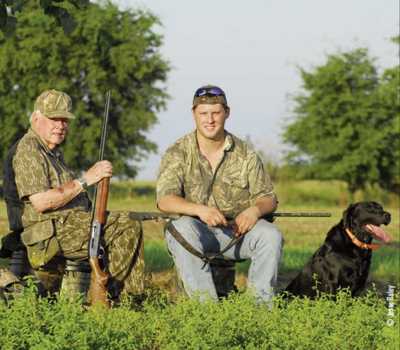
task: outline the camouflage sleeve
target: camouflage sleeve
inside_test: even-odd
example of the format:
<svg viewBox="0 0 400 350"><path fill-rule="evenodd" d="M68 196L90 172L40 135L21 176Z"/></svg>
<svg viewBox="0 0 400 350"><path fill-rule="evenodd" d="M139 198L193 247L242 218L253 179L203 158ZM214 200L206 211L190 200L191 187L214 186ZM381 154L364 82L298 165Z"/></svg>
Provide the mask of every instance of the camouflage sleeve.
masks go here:
<svg viewBox="0 0 400 350"><path fill-rule="evenodd" d="M50 180L46 174L48 174L46 163L39 152L34 152L25 150L22 152L17 152L13 160L13 166L15 173L15 181L20 199L25 201L31 195L37 193L44 192L51 188Z"/></svg>
<svg viewBox="0 0 400 350"><path fill-rule="evenodd" d="M178 196L183 197L184 168L185 160L183 156L180 151L174 148L170 148L164 153L158 172L156 189L157 195L157 204L159 200L168 195L173 194Z"/></svg>
<svg viewBox="0 0 400 350"><path fill-rule="evenodd" d="M258 199L264 197L273 198L277 201L277 196L269 175L265 169L261 160L254 152L248 164L248 172L249 188L250 196L249 200L252 206L256 201Z"/></svg>

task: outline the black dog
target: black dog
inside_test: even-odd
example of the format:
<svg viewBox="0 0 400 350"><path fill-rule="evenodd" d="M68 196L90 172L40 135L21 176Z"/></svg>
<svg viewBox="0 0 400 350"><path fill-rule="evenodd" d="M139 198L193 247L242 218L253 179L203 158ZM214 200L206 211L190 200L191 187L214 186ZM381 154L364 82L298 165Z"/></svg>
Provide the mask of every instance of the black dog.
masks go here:
<svg viewBox="0 0 400 350"><path fill-rule="evenodd" d="M355 204L351 204L343 214L343 219L329 231L324 243L314 254L298 275L288 286L285 290L295 296L307 296L314 299L317 295L316 284L319 292L335 295L339 287L344 288L350 287L351 295L358 296L363 291L368 277L372 253L372 249L379 249L378 245L371 245L372 239L380 239L386 243L390 240L390 236L379 227L383 224L388 225L391 219L391 214L383 210L382 206L375 202L360 202Z"/></svg>

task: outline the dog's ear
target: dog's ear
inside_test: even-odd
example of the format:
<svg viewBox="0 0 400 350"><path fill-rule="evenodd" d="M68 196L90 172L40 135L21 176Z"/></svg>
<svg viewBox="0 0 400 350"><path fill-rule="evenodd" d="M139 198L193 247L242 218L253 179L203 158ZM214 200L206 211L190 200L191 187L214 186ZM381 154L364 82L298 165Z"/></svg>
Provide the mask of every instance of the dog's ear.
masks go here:
<svg viewBox="0 0 400 350"><path fill-rule="evenodd" d="M352 216L354 213L356 205L354 204L350 204L348 208L343 212L343 222L345 227L350 227L352 223Z"/></svg>

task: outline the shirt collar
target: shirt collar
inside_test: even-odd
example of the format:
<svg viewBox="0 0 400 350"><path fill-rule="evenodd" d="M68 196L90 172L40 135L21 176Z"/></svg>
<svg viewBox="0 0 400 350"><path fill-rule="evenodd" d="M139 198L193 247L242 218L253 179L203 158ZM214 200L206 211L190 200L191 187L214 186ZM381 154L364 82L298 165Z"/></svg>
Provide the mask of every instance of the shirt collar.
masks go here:
<svg viewBox="0 0 400 350"><path fill-rule="evenodd" d="M226 152L232 149L234 145L234 140L232 136L232 134L225 130L224 131L225 134L224 149L222 149ZM200 151L197 144L196 134L196 130L194 130L191 134L191 139L193 147L197 150L198 153L200 153Z"/></svg>
<svg viewBox="0 0 400 350"><path fill-rule="evenodd" d="M228 151L232 149L234 145L234 141L232 135L233 134L231 134L225 130L225 136L224 151Z"/></svg>

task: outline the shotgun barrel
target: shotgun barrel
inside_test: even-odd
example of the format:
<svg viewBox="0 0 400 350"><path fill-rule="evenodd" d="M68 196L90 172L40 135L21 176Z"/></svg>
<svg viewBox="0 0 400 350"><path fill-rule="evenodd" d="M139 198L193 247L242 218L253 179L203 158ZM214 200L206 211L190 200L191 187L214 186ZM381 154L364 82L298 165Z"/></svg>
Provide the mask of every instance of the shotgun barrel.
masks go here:
<svg viewBox="0 0 400 350"><path fill-rule="evenodd" d="M331 213L273 213L273 216L276 217L331 217Z"/></svg>
<svg viewBox="0 0 400 350"><path fill-rule="evenodd" d="M160 219L169 219L174 220L179 219L180 215L178 214L161 213L157 212L130 212L128 217L132 220L137 221L154 220L158 221Z"/></svg>
<svg viewBox="0 0 400 350"><path fill-rule="evenodd" d="M172 213L148 212L130 212L128 217L132 220L137 221L154 220L158 221L161 219L167 219L174 220L179 219L180 215ZM331 217L331 213L274 213L270 216L277 217Z"/></svg>

